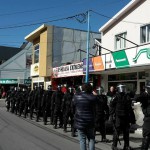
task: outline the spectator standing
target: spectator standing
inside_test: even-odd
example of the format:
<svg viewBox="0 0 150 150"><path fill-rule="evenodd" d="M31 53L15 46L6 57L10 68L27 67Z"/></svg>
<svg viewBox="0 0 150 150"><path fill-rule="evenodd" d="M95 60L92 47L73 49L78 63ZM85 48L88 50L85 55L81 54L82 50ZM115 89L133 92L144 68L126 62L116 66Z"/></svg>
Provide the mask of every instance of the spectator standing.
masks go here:
<svg viewBox="0 0 150 150"><path fill-rule="evenodd" d="M97 101L97 97L96 96L92 94L92 86L89 84L91 83L86 83L82 85L82 90L84 91L79 92L74 95L73 102L75 109L74 127L77 129L80 143L80 150L86 150L86 139L88 139L89 145L89 150L95 150L95 114L95 105Z"/></svg>

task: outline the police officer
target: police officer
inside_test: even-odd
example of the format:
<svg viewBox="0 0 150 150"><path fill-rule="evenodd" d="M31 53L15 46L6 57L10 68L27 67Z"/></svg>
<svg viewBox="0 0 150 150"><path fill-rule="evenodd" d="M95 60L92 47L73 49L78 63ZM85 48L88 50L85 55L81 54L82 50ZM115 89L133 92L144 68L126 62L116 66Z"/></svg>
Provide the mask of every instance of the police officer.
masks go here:
<svg viewBox="0 0 150 150"><path fill-rule="evenodd" d="M109 108L107 104L107 96L103 94L104 90L103 87L98 87L96 90L97 96L98 102L97 100L96 109L96 119L95 123L96 131L99 131L100 132L102 137L101 138L101 142L109 142L108 138L107 140L106 137L106 132L105 121L109 119Z"/></svg>
<svg viewBox="0 0 150 150"><path fill-rule="evenodd" d="M118 150L117 145L117 143L119 139L119 135L122 130L123 132L124 146L123 150L131 150L131 147L129 145L129 137L130 119L130 113L132 108L131 105L131 101L130 97L126 92L126 86L123 84L119 84L117 87L117 92L110 103L110 112L111 118L113 125L114 131L113 135L113 139L112 150Z"/></svg>
<svg viewBox="0 0 150 150"><path fill-rule="evenodd" d="M36 86L35 85L33 91L30 92L29 99L30 113L30 119L34 118L33 117L33 113L37 106L37 101L38 87Z"/></svg>
<svg viewBox="0 0 150 150"><path fill-rule="evenodd" d="M146 82L145 91L142 93L141 93L139 97L137 97L136 101L140 101L142 105L142 109L144 116L143 131L143 137L141 150L148 150L150 142L150 81L148 81Z"/></svg>
<svg viewBox="0 0 150 150"><path fill-rule="evenodd" d="M72 105L73 107L72 101L74 94L74 88L70 87L68 87L66 92L63 98L62 107L63 116L64 120L64 132L67 132L67 125L69 121L70 118L71 129L72 133L72 136L74 136L73 119L73 110Z"/></svg>
<svg viewBox="0 0 150 150"><path fill-rule="evenodd" d="M44 125L48 124L47 123L47 117L50 116L51 112L50 111L51 99L53 91L52 92L52 87L50 84L48 87L48 90L44 91L44 93L42 99L41 108L42 106L43 117Z"/></svg>
<svg viewBox="0 0 150 150"><path fill-rule="evenodd" d="M54 129L58 128L57 127L57 123L59 117L59 127L62 127L63 125L63 116L61 108L62 104L63 94L61 90L61 86L59 85L58 84L57 90L53 93L52 98L51 104L51 108L54 112L54 121L53 119L54 123Z"/></svg>
<svg viewBox="0 0 150 150"><path fill-rule="evenodd" d="M42 112L41 104L42 100L42 97L44 93L44 86L42 85L40 85L37 92L37 101L36 114L36 121L38 122L39 119Z"/></svg>

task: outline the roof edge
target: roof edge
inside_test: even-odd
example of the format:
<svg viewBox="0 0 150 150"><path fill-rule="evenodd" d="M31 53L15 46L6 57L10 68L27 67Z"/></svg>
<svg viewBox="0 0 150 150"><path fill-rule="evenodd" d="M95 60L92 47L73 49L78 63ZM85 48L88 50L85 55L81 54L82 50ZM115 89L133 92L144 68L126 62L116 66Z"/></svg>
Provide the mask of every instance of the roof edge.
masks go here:
<svg viewBox="0 0 150 150"><path fill-rule="evenodd" d="M32 42L33 37L37 34L38 36L40 33L40 31L48 27L48 25L44 24L42 25L33 31L25 37L25 41L26 39L27 41Z"/></svg>
<svg viewBox="0 0 150 150"><path fill-rule="evenodd" d="M117 20L120 18L127 12L132 8L138 3L142 1L140 0L131 0L131 2L130 2L123 8L115 15L107 22L99 29L99 32L103 32L108 28Z"/></svg>

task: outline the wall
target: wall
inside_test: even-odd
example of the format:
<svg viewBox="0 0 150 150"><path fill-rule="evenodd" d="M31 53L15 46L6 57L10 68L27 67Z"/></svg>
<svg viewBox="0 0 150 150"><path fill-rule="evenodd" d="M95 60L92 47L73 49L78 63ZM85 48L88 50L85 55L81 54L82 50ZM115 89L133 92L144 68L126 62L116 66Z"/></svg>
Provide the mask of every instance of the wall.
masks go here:
<svg viewBox="0 0 150 150"><path fill-rule="evenodd" d="M113 50L114 50L115 47L114 42L115 44L114 39L115 35L123 32L127 32L127 39L133 41L135 43L140 44L140 26L150 22L148 11L149 10L150 2L149 0L147 0L138 7L134 8L132 12L125 15L127 16L123 18L123 17L114 25L116 26L111 26L110 30L106 31L108 32L103 33L102 40L102 46L108 49ZM136 46L128 42L126 43L127 47L129 47ZM105 52L104 49L103 52Z"/></svg>

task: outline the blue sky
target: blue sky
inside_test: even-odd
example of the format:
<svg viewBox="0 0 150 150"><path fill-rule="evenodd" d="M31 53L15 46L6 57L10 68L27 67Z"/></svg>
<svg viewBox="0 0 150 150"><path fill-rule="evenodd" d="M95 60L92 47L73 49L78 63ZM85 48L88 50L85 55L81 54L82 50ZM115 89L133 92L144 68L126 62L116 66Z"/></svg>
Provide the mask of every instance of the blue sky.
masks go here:
<svg viewBox="0 0 150 150"><path fill-rule="evenodd" d="M23 42L25 41L24 39L26 35L27 35L37 28L45 22L50 22L46 24L70 28L85 30L87 30L87 23L80 23L75 19L66 19L62 20L62 18L66 18L79 14L86 13L88 9L89 10L95 11L90 13L90 27L91 31L93 31L98 32L99 28L103 25L120 10L127 4L132 0L24 0L26 1L20 0L3 0L1 1L0 10L0 45L7 46L20 47ZM55 20L60 20L58 21L53 21Z"/></svg>

